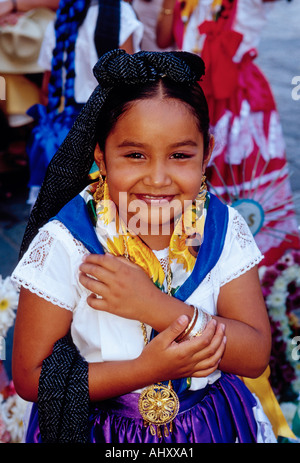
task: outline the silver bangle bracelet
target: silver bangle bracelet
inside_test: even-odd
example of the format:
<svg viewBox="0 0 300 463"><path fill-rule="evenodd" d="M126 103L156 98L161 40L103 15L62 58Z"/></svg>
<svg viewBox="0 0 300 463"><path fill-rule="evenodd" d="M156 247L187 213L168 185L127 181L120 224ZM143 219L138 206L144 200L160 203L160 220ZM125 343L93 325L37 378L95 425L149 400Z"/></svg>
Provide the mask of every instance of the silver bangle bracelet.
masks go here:
<svg viewBox="0 0 300 463"><path fill-rule="evenodd" d="M199 316L197 322L194 327L190 332L189 334L189 338L200 336L206 327L209 322L212 318L213 317L202 309L198 309Z"/></svg>
<svg viewBox="0 0 300 463"><path fill-rule="evenodd" d="M189 339L189 335L190 333L194 328L198 320L199 311L198 310L196 307L192 306L194 310L192 319L187 327L184 331L184 332L179 335L175 340L176 342L180 342L184 340Z"/></svg>

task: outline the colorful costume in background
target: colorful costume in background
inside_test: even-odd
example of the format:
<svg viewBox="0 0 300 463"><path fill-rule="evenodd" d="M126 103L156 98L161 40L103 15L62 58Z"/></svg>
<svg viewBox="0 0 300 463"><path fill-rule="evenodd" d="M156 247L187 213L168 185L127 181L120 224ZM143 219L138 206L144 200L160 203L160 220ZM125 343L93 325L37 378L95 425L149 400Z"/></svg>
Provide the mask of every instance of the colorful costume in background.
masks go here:
<svg viewBox="0 0 300 463"><path fill-rule="evenodd" d="M254 62L261 32L266 22L268 11L273 7L272 3L261 0L188 0L183 2L179 0L175 8L174 19L174 35L179 49L194 52L202 57L206 65L206 73L200 83L208 100L212 131L215 136L216 143L207 173L211 190L226 202L237 208L246 220L264 257L264 265L271 265L288 249L300 249L300 243L289 181L283 136L276 105L268 82Z"/></svg>

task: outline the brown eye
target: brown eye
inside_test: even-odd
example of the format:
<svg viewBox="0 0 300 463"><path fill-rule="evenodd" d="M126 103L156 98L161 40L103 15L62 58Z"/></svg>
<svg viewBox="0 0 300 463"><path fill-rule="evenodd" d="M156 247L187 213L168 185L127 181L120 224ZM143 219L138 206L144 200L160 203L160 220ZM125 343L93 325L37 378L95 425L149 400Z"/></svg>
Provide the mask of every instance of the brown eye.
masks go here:
<svg viewBox="0 0 300 463"><path fill-rule="evenodd" d="M177 152L179 153L176 153L172 154L171 158L174 159L186 159L191 157L192 156L185 153Z"/></svg>
<svg viewBox="0 0 300 463"><path fill-rule="evenodd" d="M144 156L140 153L136 152L128 154L124 157L128 158L137 159L142 159L143 157Z"/></svg>

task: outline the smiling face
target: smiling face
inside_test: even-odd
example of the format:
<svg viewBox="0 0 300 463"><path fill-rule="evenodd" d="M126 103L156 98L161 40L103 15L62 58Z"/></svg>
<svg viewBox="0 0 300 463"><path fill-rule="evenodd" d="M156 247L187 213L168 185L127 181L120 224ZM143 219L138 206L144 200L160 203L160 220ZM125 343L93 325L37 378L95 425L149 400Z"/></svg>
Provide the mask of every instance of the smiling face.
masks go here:
<svg viewBox="0 0 300 463"><path fill-rule="evenodd" d="M154 246L158 249L168 243L174 228L174 217L183 211L185 202L190 202L195 199L200 189L202 176L209 159L208 155L204 161L203 148L203 135L199 130L195 116L186 104L174 98L162 98L158 97L135 101L121 116L109 134L106 140L104 153L98 149L95 153L95 157L97 164L102 166L102 174L106 175L110 196L117 206L120 213L129 225L138 217L141 236L150 247ZM126 201L126 217L124 217L124 194ZM165 233L162 233L162 227L166 224L170 226L164 228ZM153 234L153 227L157 230Z"/></svg>

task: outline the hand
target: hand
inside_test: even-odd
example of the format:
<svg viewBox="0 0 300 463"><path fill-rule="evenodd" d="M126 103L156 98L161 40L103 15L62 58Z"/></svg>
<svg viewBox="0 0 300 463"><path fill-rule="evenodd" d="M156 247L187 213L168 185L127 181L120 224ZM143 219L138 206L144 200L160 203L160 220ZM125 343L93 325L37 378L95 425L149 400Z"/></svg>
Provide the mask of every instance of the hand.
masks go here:
<svg viewBox="0 0 300 463"><path fill-rule="evenodd" d="M182 316L177 319L165 330L156 336L144 349L139 359L146 370L151 373L151 380L154 382L185 377L205 377L214 372L218 367L225 350L226 343L225 328L223 324L217 324L216 320L212 319L208 324L200 337L196 337L180 343L175 342L176 337L185 329L188 323L188 317Z"/></svg>
<svg viewBox="0 0 300 463"><path fill-rule="evenodd" d="M160 291L152 282L143 269L122 257L118 257L108 254L103 255L89 254L80 267L79 281L84 287L93 293L87 299L88 304L94 309L108 312L125 318L143 321L147 324L147 316L145 312L147 308L146 300L151 300L154 291Z"/></svg>

